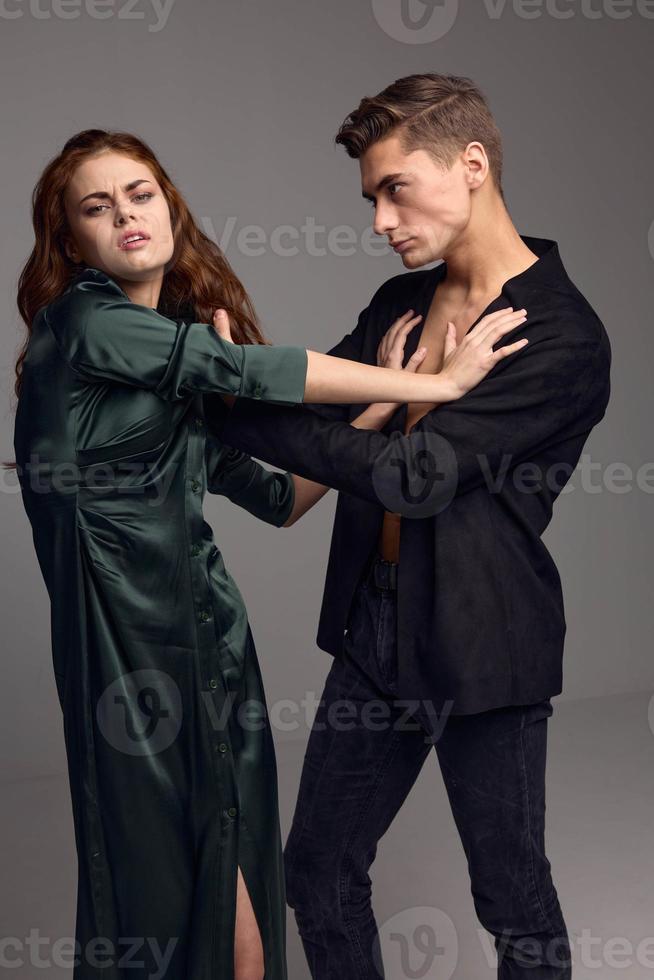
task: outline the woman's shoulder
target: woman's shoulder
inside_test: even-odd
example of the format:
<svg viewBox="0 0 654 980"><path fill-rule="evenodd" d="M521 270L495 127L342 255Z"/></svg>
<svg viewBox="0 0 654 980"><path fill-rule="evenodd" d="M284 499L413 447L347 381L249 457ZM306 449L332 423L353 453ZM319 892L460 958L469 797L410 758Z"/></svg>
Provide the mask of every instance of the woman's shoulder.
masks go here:
<svg viewBox="0 0 654 980"><path fill-rule="evenodd" d="M81 305L86 306L90 301L101 299L107 296L116 295L125 298L126 294L111 277L101 270L91 267L85 267L66 287L61 293L50 301L45 308L48 313L64 309L71 310Z"/></svg>
<svg viewBox="0 0 654 980"><path fill-rule="evenodd" d="M124 301L129 298L113 279L101 270L91 267L85 267L66 287L59 295L55 297L39 311L59 342L70 344L97 311L116 301Z"/></svg>

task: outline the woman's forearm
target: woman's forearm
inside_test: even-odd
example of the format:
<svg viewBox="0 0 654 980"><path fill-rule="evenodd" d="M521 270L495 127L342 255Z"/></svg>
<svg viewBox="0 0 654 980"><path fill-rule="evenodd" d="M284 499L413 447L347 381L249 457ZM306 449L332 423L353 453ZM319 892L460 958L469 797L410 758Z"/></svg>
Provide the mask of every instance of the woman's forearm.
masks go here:
<svg viewBox="0 0 654 980"><path fill-rule="evenodd" d="M326 485L315 482L293 473L292 478L294 483L295 493L294 505L288 518L282 527L288 527L292 525L315 505L325 494L330 488Z"/></svg>
<svg viewBox="0 0 654 980"><path fill-rule="evenodd" d="M459 397L450 380L438 374L421 374L374 366L329 355L307 349L308 360L304 400L308 403L360 403L369 404L375 402L448 402Z"/></svg>

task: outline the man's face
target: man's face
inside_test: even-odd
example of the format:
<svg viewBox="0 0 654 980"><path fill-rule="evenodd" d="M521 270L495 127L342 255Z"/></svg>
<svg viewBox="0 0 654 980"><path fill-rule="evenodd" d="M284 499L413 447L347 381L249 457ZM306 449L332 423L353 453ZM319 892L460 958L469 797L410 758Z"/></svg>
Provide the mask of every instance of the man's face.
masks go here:
<svg viewBox="0 0 654 980"><path fill-rule="evenodd" d="M371 145L359 158L363 196L371 199L375 211L373 228L377 234L386 236L401 257L405 268L412 269L443 258L468 224L471 210L471 188L479 186L483 171L485 154L480 144L472 143L458 156L450 169L445 171L427 151L421 149L405 153L397 136L392 134Z"/></svg>
<svg viewBox="0 0 654 980"><path fill-rule="evenodd" d="M174 246L169 207L162 190L151 170L144 163L111 150L86 159L77 168L65 189L65 207L73 245L79 259L88 265L102 270L119 281L148 280L162 274L173 253ZM124 242L125 236L132 236L138 232L145 236L144 240L131 245Z"/></svg>

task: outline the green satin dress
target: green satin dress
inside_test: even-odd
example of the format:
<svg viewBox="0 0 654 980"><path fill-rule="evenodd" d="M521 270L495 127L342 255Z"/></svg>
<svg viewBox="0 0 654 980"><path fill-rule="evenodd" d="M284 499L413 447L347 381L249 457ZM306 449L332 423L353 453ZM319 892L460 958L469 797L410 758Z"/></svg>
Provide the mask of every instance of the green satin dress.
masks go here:
<svg viewBox="0 0 654 980"><path fill-rule="evenodd" d="M280 527L293 509L294 487L291 474L272 471L210 435L208 412L225 411L220 392L290 405L303 401L308 356L304 347L230 344L208 324L174 320L136 303L104 272L87 266L65 291L36 315L24 364L23 385L16 415L14 445L22 495L51 606L52 659L63 721L78 862L75 980L146 980L231 980L238 866L242 869L263 939L266 980L286 980L285 928L286 910L275 754L256 651L242 595L227 569L202 510L204 492L223 494L264 521Z"/></svg>

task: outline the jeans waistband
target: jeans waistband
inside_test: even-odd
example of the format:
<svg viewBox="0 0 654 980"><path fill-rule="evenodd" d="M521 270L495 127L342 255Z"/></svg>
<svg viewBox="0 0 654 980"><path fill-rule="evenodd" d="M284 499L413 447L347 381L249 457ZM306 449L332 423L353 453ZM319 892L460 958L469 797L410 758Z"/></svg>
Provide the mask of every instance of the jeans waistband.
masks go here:
<svg viewBox="0 0 654 980"><path fill-rule="evenodd" d="M397 591L397 580L399 564L383 559L379 553L372 555L368 562L365 575L365 581L374 583L377 588L386 591Z"/></svg>

